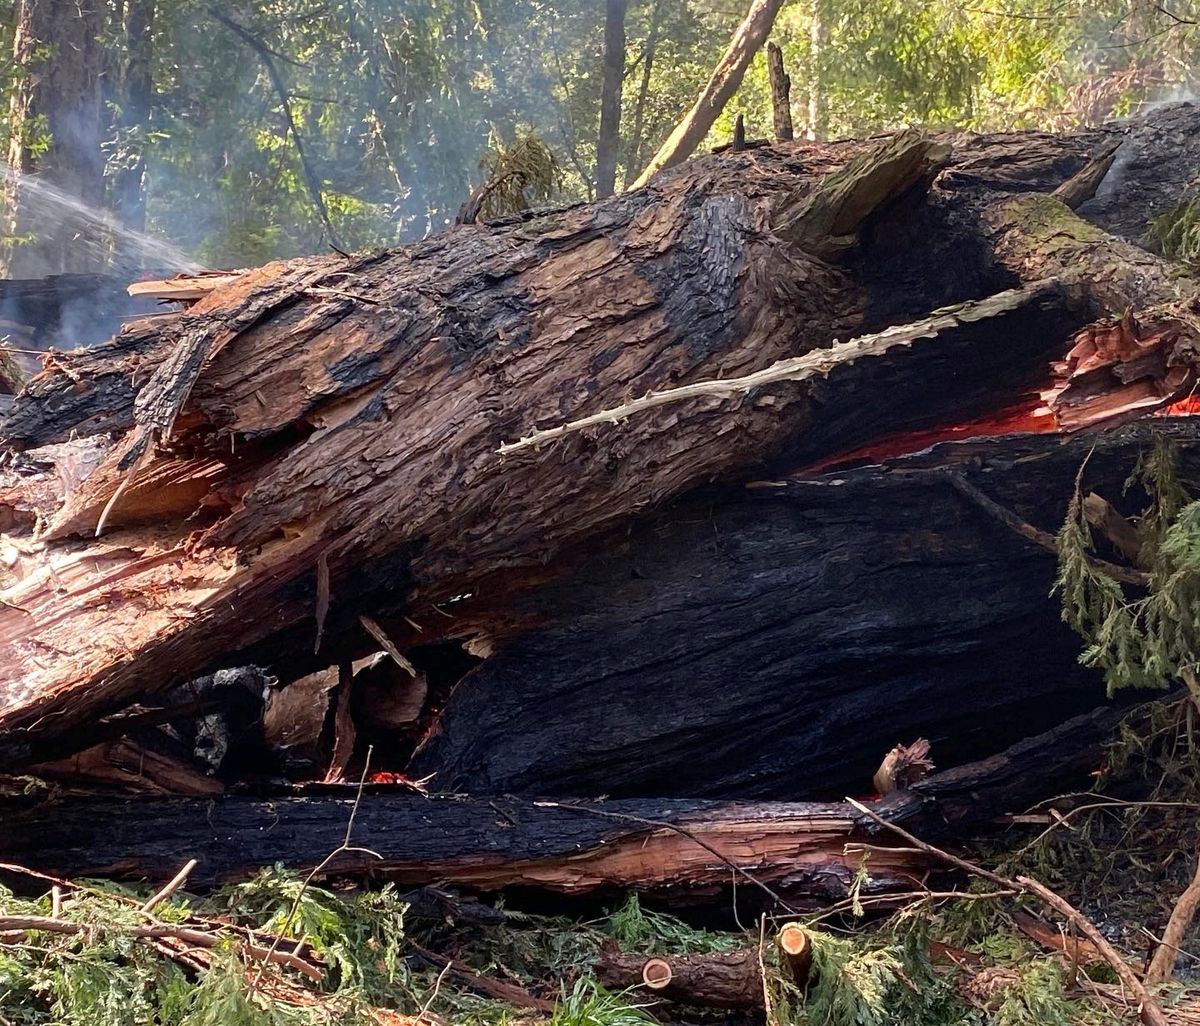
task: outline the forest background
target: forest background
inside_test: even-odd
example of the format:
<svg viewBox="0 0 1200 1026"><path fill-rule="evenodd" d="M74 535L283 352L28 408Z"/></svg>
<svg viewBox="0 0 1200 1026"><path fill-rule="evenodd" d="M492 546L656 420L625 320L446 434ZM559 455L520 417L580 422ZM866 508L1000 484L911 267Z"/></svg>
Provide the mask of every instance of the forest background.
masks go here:
<svg viewBox="0 0 1200 1026"><path fill-rule="evenodd" d="M544 160L526 202L590 199L630 185L696 98L746 10L747 0L10 0L0 4L0 53L4 53L0 125L11 168L29 173L121 225L169 240L199 264L232 268L325 249L391 246L444 229L479 182L514 152ZM1198 72L1200 2L1142 0L795 0L783 4L772 31L792 80L792 110L798 136L825 139L915 125L991 130L1084 126L1192 95ZM17 176L10 170L0 272L12 276L156 263L143 249L125 250L112 232L103 245L79 244L79 229L50 246L48 216L21 216ZM759 53L704 145L727 143L740 113L751 138L771 136L771 99L765 53ZM603 98L614 94L620 116L601 129Z"/></svg>

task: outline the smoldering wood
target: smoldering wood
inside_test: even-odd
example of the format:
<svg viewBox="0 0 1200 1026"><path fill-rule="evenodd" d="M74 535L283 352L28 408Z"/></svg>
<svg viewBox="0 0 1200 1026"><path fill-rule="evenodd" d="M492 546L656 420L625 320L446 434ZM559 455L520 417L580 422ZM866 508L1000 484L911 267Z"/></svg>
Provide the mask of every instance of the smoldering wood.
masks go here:
<svg viewBox="0 0 1200 1026"><path fill-rule="evenodd" d="M525 629L461 680L409 769L440 788L491 793L804 797L835 798L867 787L882 758L894 745L928 737L938 768L971 761L1091 707L1104 685L1098 674L1078 665L1079 639L1062 621L1055 595L1056 556L1015 532L953 486L954 473L1024 520L1053 535L1061 524L1082 462L1088 460L1083 487L1118 496L1130 469L1160 430L1180 440L1186 467L1200 469L1199 425L1190 418L1162 419L1095 438L1022 435L941 444L924 453L808 479L792 477L785 460L755 487L698 495L649 519L609 552L519 600L509 613Z"/></svg>
<svg viewBox="0 0 1200 1026"><path fill-rule="evenodd" d="M645 489L671 495L762 449L763 438L795 422L796 413L755 411L734 446L712 438L701 416L690 438L675 414L652 429L688 460L665 460L640 447L659 469L648 476L636 451L620 467L621 504L573 503L597 484L613 487L613 463L582 452L572 475L561 475L554 460L497 461L497 446L523 429L504 404L555 416L565 400L562 384L587 380L597 400L607 379L639 386L738 366L781 348L802 329L786 311L807 293L804 332L828 339L847 323L856 292L838 286L839 271L799 252L785 257L753 227L764 211L685 173L669 185L682 204L662 205L659 189L648 189L507 232L464 228L411 250L348 261L337 258L270 266L199 302L159 339L125 349L121 359L152 359L156 369L134 398L134 424L104 463L73 494L43 536L64 539L105 526L106 536L91 546L69 541L55 553L77 567L56 566L57 578L123 581L102 613L90 602L76 609L97 631L75 620L71 651L36 633L35 578L26 577L10 600L25 610L6 635L18 648L47 642L62 654L38 681L26 673L10 683L7 726L16 726L46 698L68 718L88 716L89 698L116 702L159 685L167 665L179 673L228 655L231 635L251 646L287 621L312 621L307 577L326 556L335 594L352 594L346 573L369 580L361 598L420 588L433 603L461 593L482 575L510 573L514 552L537 575L549 547L604 530L641 506ZM909 135L851 162L830 202L876 204L922 177L924 141ZM420 494L437 511L455 508L454 523L439 528L409 501ZM618 303L607 315L580 317L583 284L591 274L599 311ZM647 246L666 253L646 279L632 254ZM547 499L559 509L561 529L532 528ZM403 526L395 518L396 504L379 491L399 488L409 497ZM184 438L180 404L207 409ZM382 422L411 437L396 447L379 432ZM128 654L144 644L169 646L147 661ZM676 330L698 315L697 333L683 346ZM62 437L66 419L45 412L51 437ZM623 226L634 232L618 251L606 237ZM39 401L33 397L12 423L38 434L25 411ZM249 623L234 611L246 601L264 613ZM289 478L317 470L309 458L326 467L300 489ZM402 459L408 484L377 460ZM332 360L310 379L297 362ZM207 542L179 544L208 522ZM264 487L280 488L266 521ZM106 400L90 419L119 417ZM106 650L84 652L78 640L91 636ZM487 276L509 282L497 290L480 289ZM427 410L457 411L439 426ZM457 552L437 556L440 532ZM253 549L260 554L249 576L242 561ZM754 296L753 311L742 312L736 296ZM686 278L697 289L689 298L676 287ZM543 357L531 339L547 332ZM828 214L808 196L811 217ZM555 371L546 375L544 359L553 350ZM172 433L171 454L155 438ZM478 374L486 389L463 388ZM308 524L297 536L285 523ZM776 294L778 310L759 300ZM786 213L790 192L776 196ZM122 638L117 651L102 636Z"/></svg>
<svg viewBox="0 0 1200 1026"><path fill-rule="evenodd" d="M132 296L127 292L128 282L125 277L96 273L69 273L29 279L0 278L0 317L14 345L29 345L44 349L52 345L62 350L106 341L120 330L122 322L159 311L156 300Z"/></svg>
<svg viewBox="0 0 1200 1026"><path fill-rule="evenodd" d="M856 839L889 844L874 824L844 802L744 803L678 798L573 803L456 795L425 795L409 789L367 787L358 802L351 842L374 853L347 852L329 865L329 874L393 879L411 885L437 884L489 891L520 886L574 894L620 889L667 894L678 900L709 901L729 886L735 865L748 876L737 881L739 893L770 902L754 887L755 880L800 903L842 897L856 874L858 855L846 855L845 843ZM332 788L308 797L225 795L203 800L146 798L129 801L70 795L47 799L26 795L4 799L0 860L62 875L160 879L188 858L199 860L190 881L200 887L278 863L301 869L314 866L343 843L356 789ZM1106 706L1073 719L987 760L939 773L874 805L882 816L935 839L1046 797L1046 779L1060 787L1087 776L1123 713ZM872 852L869 888L876 890L907 889L929 868L907 852Z"/></svg>
<svg viewBox="0 0 1200 1026"><path fill-rule="evenodd" d="M37 549L17 551L0 615L0 647L5 653L0 721L12 754L222 661L262 660L296 677L374 648L360 617L382 623L396 648L455 638L504 655L532 625L510 613L521 598L613 548L648 511L715 482L720 505L742 503L744 482L796 471L874 437L969 419L1040 384L1086 321L1138 304L1158 362L1130 373L1118 358L1080 384L1068 366L1056 382L1081 430L1166 404L1187 383L1162 369L1192 338L1169 309L1193 284L1165 263L1079 219L1048 194L1084 167L1115 133L1150 132L1141 122L1074 136L1010 136L932 140L909 133L867 143L794 144L696 161L638 191L601 203L456 230L402 251L271 264L215 289L178 317L129 330L109 349L63 360L29 388L5 428L5 441L20 449L102 429L116 434L111 450L58 508L47 507ZM677 403L502 460L497 449L532 432L611 410L656 389L735 377L901 322L904 307L920 306L903 345L843 350L815 380ZM320 665L312 664L321 566L328 566L331 594ZM929 315L930 306L981 296L989 315ZM995 296L1016 285L1024 301L995 310ZM1177 132L1196 119L1191 109L1163 114ZM871 766L899 739L891 736L871 754ZM5 501L25 489L18 474ZM841 665L861 680L863 663Z"/></svg>

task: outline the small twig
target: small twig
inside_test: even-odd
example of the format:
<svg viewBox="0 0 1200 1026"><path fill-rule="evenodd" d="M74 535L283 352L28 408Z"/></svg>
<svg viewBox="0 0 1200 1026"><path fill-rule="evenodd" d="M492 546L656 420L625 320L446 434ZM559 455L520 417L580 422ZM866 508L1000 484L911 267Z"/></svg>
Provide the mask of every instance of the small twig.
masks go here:
<svg viewBox="0 0 1200 1026"><path fill-rule="evenodd" d="M1200 804L1187 802L1159 801L1133 801L1111 798L1107 798L1103 801L1090 802L1062 812L1054 810L1058 818L1024 846L1014 853L1013 858L1019 859L1049 835L1062 827L1072 829L1069 822L1075 817L1086 812L1099 810L1139 808L1166 808L1200 810ZM1076 796L1072 795L1062 795L1050 801L1059 801ZM1045 806L1045 801L1034 808Z"/></svg>
<svg viewBox="0 0 1200 1026"><path fill-rule="evenodd" d="M944 475L953 488L998 521L1020 535L1057 555L1059 550L1056 538L1051 534L1033 526L1002 505L994 501L960 474L950 471ZM1116 580L1142 587L1149 586L1150 575L1142 571L1132 569L1089 556L1088 560L1091 566Z"/></svg>
<svg viewBox="0 0 1200 1026"><path fill-rule="evenodd" d="M451 965L447 963L438 975L436 979L430 995L416 1016L418 1022L423 1021L428 1014L431 1008L433 1003L437 998L442 984L445 978L451 969Z"/></svg>
<svg viewBox="0 0 1200 1026"><path fill-rule="evenodd" d="M1194 876L1175 904L1170 916L1161 941L1156 949L1145 977L1147 985L1158 985L1164 983L1172 977L1177 956L1184 938L1193 921L1200 906L1200 858L1198 858Z"/></svg>
<svg viewBox="0 0 1200 1026"><path fill-rule="evenodd" d="M761 982L765 1014L765 1021L768 1026L777 1026L773 1011L769 985L764 956L766 916L764 913L760 918L760 933L757 956Z"/></svg>
<svg viewBox="0 0 1200 1026"><path fill-rule="evenodd" d="M176 939L199 948L214 949L225 943L226 939L219 935L181 926L160 924L152 926L136 927L106 926L104 930L143 940ZM88 934L98 929L94 924L82 924L46 916L1 916L0 931L43 932L71 935ZM263 964L272 963L294 969L314 982L323 983L325 979L324 971L296 955L243 942L243 951Z"/></svg>
<svg viewBox="0 0 1200 1026"><path fill-rule="evenodd" d="M555 1006L553 1002L534 996L518 985L490 978L447 957L428 950L410 939L406 944L417 956L433 965L443 966L443 974L448 971L472 989L487 996L518 1006L542 1012L552 1012Z"/></svg>
<svg viewBox="0 0 1200 1026"><path fill-rule="evenodd" d="M148 915L160 904L176 892L185 882L192 871L198 863L198 859L192 858L176 873L174 877L157 892L139 907L139 912Z"/></svg>
<svg viewBox="0 0 1200 1026"><path fill-rule="evenodd" d="M359 619L362 626L384 649L394 662L412 677L416 678L418 673L415 667L400 651L381 626L371 618L362 614Z"/></svg>

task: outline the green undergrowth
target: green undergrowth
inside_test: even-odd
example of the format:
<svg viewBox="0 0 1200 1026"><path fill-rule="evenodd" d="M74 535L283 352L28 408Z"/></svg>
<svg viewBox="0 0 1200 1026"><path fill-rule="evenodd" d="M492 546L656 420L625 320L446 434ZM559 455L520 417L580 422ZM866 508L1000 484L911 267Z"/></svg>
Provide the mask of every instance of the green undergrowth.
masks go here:
<svg viewBox="0 0 1200 1026"><path fill-rule="evenodd" d="M0 1023L75 1026L319 1026L413 1026L413 1016L427 1023L469 1026L640 1026L656 1022L763 1023L763 1013L730 1013L657 1004L641 991L610 992L596 982L594 966L604 947L661 956L759 949L770 1003L769 1026L1096 1026L1131 1021L1127 1007L1097 999L1091 989L1115 982L1107 965L1069 965L1065 958L1041 948L1016 928L1015 912L1041 912L1034 903L989 895L992 884L972 885L953 899L919 900L885 914L847 900L833 910L759 919L749 907L704 910L704 920L667 914L632 896L590 916L550 916L501 906L492 926L452 915L418 918L393 887L305 886L298 876L278 868L204 895L175 894L153 912L158 922L218 929L228 938L199 967L129 935L148 921L136 908L150 891L91 881L65 895L61 919L89 927L83 934L0 932ZM1008 875L1033 874L1081 909L1135 964L1148 948L1144 928L1158 933L1191 871L1200 801L1200 741L1192 703L1170 698L1132 719L1116 738L1094 792L1057 798L1054 816L1043 810L970 846L968 857ZM769 938L788 917L803 921L814 943L813 973L803 993L792 983ZM286 936L285 948L320 961L326 978L320 985L287 968L267 970L236 939ZM472 971L555 1004L553 1013L538 1012L481 995L469 985ZM51 915L51 895L0 889L0 917ZM1187 956L1163 1002L1187 999L1194 972ZM37 889L28 881L6 876L10 886ZM447 972L439 959L451 958L463 972Z"/></svg>
<svg viewBox="0 0 1200 1026"><path fill-rule="evenodd" d="M428 1022L486 1026L537 1021L556 1026L636 1026L657 1021L761 1021L761 1015L734 1016L655 1005L635 992L611 993L595 983L591 968L603 944L616 944L626 951L663 955L725 951L759 944L761 927L769 937L776 924L769 920L744 931L707 929L645 908L632 896L608 915L585 921L509 912L497 927L456 927L447 922L405 922L403 904L393 889L337 892L317 887L303 889L295 875L277 870L203 897L177 896L155 912L165 924L201 916L299 940L327 966L327 983L317 988L288 969L257 980L259 965L231 942L216 952L205 971L195 972L121 931L147 922L127 899L146 895L105 884L69 893L61 918L95 928L85 937L36 932L0 946L0 1015L11 1024L237 1026L396 1023L395 1015L424 1016ZM956 1023L1003 1026L1115 1022L1104 1009L1068 994L1064 968L1013 932L1002 909L991 903L968 901L939 908L917 906L884 921L809 919L814 945L814 982L801 994L777 964L770 942L761 947L771 1001L771 1021L781 1026L929 1026ZM557 1001L550 1016L475 995L461 978L415 958L413 944L454 957L457 964ZM930 939L947 938L988 966L1012 967L1001 995L986 1005L964 998L958 971L930 957ZM50 915L50 897L27 897L2 890L0 915Z"/></svg>
<svg viewBox="0 0 1200 1026"><path fill-rule="evenodd" d="M1147 241L1165 257L1180 262L1192 270L1200 266L1200 197L1194 197L1176 205L1151 220L1147 234Z"/></svg>

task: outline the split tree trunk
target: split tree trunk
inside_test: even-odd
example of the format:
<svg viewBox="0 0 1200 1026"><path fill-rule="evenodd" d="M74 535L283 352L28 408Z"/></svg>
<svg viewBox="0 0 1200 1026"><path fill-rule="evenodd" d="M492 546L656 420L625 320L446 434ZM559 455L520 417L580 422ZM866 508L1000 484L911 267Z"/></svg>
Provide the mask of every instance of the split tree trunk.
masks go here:
<svg viewBox="0 0 1200 1026"><path fill-rule="evenodd" d="M667 139L635 182L634 189L646 185L655 174L682 162L694 153L739 86L751 61L766 39L784 0L752 0L749 11L734 33L730 44L692 108Z"/></svg>
<svg viewBox="0 0 1200 1026"><path fill-rule="evenodd" d="M303 622L309 650L317 632L317 569L327 567L332 590L328 636L371 641L352 625L360 613L421 596L410 612L420 620L437 604L474 593L486 579L537 580L553 552L618 525L654 496L665 498L761 456L775 438L802 423L804 402L740 407L733 432L714 438L706 408L644 419L646 441L619 454L572 442L561 454L501 458L499 446L568 411L604 409L632 389L743 371L799 348L824 344L861 318L861 297L846 273L764 234L770 216L847 224L930 173L929 142L907 134L864 153L828 179L793 178L764 206L731 193L728 180L694 171L666 186L500 231L465 228L391 254L274 264L210 295L181 320L145 330L137 345L87 357L90 376L140 388L132 409L102 409L109 397L63 373L63 405L35 397L9 421L9 442L46 443L90 427L70 416L75 410L113 426L122 415L136 421L113 452L70 497L44 535L58 539L51 555L17 566L0 625L5 664L3 727L29 726L53 707L73 721L228 655L231 637L248 646ZM129 347L148 357L130 379ZM578 453L570 475L560 469L567 450ZM481 289L480 271L499 286Z"/></svg>
<svg viewBox="0 0 1200 1026"><path fill-rule="evenodd" d="M890 850L890 837L848 803L734 803L684 799L653 799L575 803L422 795L409 790L368 788L357 804L351 841L356 847L326 864L327 875L369 875L407 883L461 886L484 891L523 886L576 894L602 890L656 892L706 902L736 886L742 907L772 904L775 898L754 883L807 905L846 895L863 857L852 842L871 842L869 893L908 890L934 866L910 849ZM259 799L243 796L190 799L7 798L0 806L7 830L0 840L0 860L62 875L161 879L190 858L198 860L188 882L202 887L278 863L299 869L314 867L344 842L355 789L343 787L323 796ZM988 760L935 775L874 805L881 816L932 838L980 823L1041 796L1040 773L1067 785L1086 776L1122 714L1107 707L1072 720Z"/></svg>
<svg viewBox="0 0 1200 1026"><path fill-rule="evenodd" d="M1088 166L1122 128L1075 136L956 138L954 151L910 133L866 144L784 146L706 159L602 204L459 229L399 252L273 264L216 289L181 317L136 325L109 349L59 360L20 400L4 431L10 445L30 448L103 429L120 438L60 507L24 510L30 468L10 467L8 503L18 526L44 514L43 550L17 537L0 615L0 724L11 755L218 663L249 658L298 675L376 648L359 617L379 621L399 651L451 637L503 656L540 621L520 616L521 598L617 547L647 510L711 485L715 503L734 508L746 481L820 476L812 465L901 433L961 424L1053 392L1043 428L1080 431L1153 411L1192 388L1191 327L1173 304L1195 287L1173 267L1079 218L1050 194ZM1193 112L1167 111L1131 127L1123 190L1144 221L1157 210L1142 182L1189 174L1186 159L1165 171L1139 156L1195 128ZM836 693L844 713L906 679L902 661L831 662L821 701ZM775 723L796 724L785 687L771 706L736 723L737 737L765 746ZM808 482L795 517L822 506L822 495L849 495L840 475ZM834 555L858 565L873 555L850 537L823 536ZM938 559L939 530L909 538L926 564ZM1044 604L1045 580L1023 575L1018 602ZM1132 303L1140 311L1140 338L1131 350L1129 322L1109 322ZM673 707L670 693L643 692L636 716L651 721L645 706ZM959 572L982 554L968 525ZM846 737L834 705L828 749ZM927 700L952 717L944 683ZM1072 359L1075 332L1101 316ZM821 647L800 633L797 660ZM689 707L682 675L669 680Z"/></svg>

